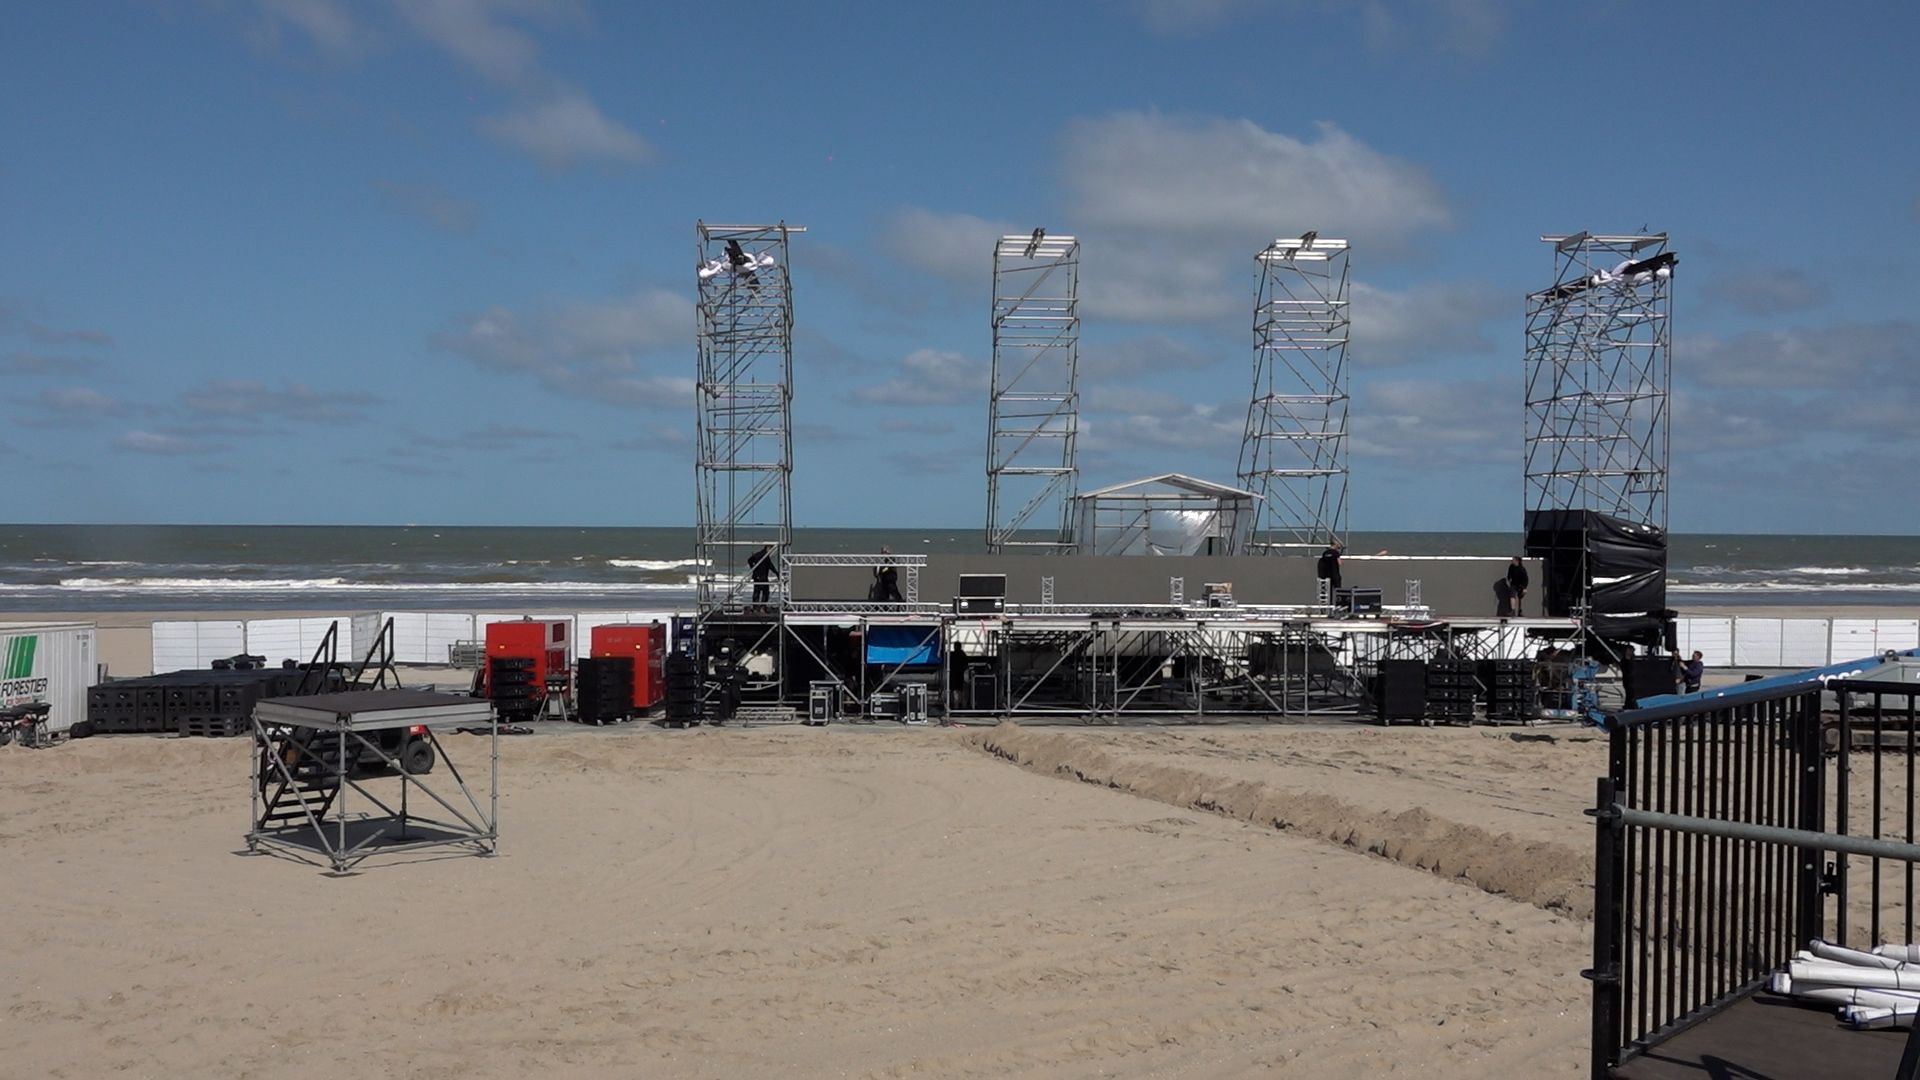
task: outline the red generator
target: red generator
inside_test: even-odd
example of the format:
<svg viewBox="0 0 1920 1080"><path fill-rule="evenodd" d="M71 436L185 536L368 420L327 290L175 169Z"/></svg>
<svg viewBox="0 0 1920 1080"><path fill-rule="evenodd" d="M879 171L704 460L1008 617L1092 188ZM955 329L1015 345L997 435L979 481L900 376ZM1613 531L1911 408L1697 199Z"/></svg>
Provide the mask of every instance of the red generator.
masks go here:
<svg viewBox="0 0 1920 1080"><path fill-rule="evenodd" d="M631 707L636 714L650 709L661 701L664 693L664 664L667 647L667 628L661 621L647 624L612 624L595 626L592 631L591 654L593 658L627 657L633 660L632 692Z"/></svg>
<svg viewBox="0 0 1920 1080"><path fill-rule="evenodd" d="M491 699L502 717L523 718L542 713L550 686L570 696L571 675L567 661L568 631L567 620L524 620L486 624L485 653L480 689L481 696Z"/></svg>

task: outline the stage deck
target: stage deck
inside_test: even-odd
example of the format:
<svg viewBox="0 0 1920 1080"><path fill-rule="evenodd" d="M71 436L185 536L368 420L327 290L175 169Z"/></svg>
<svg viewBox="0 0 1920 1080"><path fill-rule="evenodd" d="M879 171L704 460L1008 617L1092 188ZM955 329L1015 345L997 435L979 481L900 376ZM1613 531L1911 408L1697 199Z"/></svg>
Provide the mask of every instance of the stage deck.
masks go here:
<svg viewBox="0 0 1920 1080"><path fill-rule="evenodd" d="M424 725L445 725L454 724L484 726L492 722L492 705L484 699L406 689L386 689L264 699L255 704L255 717L259 722L329 730L365 731Z"/></svg>

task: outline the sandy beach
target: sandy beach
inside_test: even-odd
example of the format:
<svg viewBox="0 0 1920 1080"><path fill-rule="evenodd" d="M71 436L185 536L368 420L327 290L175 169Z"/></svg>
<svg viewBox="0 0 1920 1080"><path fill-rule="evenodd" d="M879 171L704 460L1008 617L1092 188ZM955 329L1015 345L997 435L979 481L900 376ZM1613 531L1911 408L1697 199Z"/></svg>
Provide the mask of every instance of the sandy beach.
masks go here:
<svg viewBox="0 0 1920 1080"><path fill-rule="evenodd" d="M0 945L0 1076L491 1077L560 1076L1576 1076L1585 1058L1581 808L1602 761L1600 742L1567 734L1295 728L1061 734L1023 729L856 729L669 732L648 728L507 740L500 856L375 861L346 879L280 857L242 855L247 760L239 741L94 738L40 753L0 753L0 847L16 917ZM478 739L451 747L479 758Z"/></svg>

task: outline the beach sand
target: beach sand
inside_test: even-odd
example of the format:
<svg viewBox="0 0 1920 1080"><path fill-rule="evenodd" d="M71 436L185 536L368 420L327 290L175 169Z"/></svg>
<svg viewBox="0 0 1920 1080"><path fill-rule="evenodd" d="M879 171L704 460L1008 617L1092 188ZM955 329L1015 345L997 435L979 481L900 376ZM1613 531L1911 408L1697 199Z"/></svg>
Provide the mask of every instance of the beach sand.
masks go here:
<svg viewBox="0 0 1920 1080"><path fill-rule="evenodd" d="M0 855L11 900L0 960L0 1076L472 1077L743 1076L1577 1076L1586 1058L1589 932L1580 904L1583 806L1605 754L1591 738L1526 739L1478 730L1267 728L1165 731L836 728L583 731L503 741L500 857L391 857L343 879L280 857L244 855L246 744L234 740L90 739L39 752L0 751ZM485 761L480 740L456 736L450 746L471 768Z"/></svg>

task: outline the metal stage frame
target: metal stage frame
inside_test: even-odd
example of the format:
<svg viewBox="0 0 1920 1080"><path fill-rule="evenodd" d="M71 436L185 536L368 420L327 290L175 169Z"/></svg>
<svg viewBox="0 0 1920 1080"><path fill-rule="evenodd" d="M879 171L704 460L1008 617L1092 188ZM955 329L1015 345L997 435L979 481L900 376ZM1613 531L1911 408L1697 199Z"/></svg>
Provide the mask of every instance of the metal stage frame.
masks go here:
<svg viewBox="0 0 1920 1080"><path fill-rule="evenodd" d="M1424 609L1387 607L1380 617L1339 617L1313 605L1208 607L1202 603L1008 605L998 614L957 614L952 607L910 599L895 603L788 599L773 610L715 618L706 626L702 655L725 633L744 651L773 658L773 675L749 686L742 700L787 714L802 706L813 682L835 683L848 720L866 718L873 696L912 681L926 686L933 716L946 721L1073 717L1090 724L1151 717L1195 720L1360 715L1370 708L1368 682L1382 660L1514 656L1581 634L1581 622L1569 618L1433 620ZM876 566L890 561L904 570L924 562L924 556L794 554L791 566ZM876 628L907 631L909 661L868 664L865 645ZM929 646L937 652L933 663L913 664L912 655Z"/></svg>
<svg viewBox="0 0 1920 1080"><path fill-rule="evenodd" d="M1590 511L1666 532L1668 523L1669 411L1673 257L1666 234L1602 235L1580 233L1539 238L1554 249L1554 284L1528 295L1525 366L1524 510L1530 522L1538 512ZM1575 607L1585 609L1587 584L1583 574Z"/></svg>
<svg viewBox="0 0 1920 1080"><path fill-rule="evenodd" d="M770 544L776 557L785 553L791 541L793 302L790 274L790 238L806 228L789 224L713 225L697 222L697 302L698 332L696 484L696 571L699 613L740 610L752 586L746 565L753 551Z"/></svg>
<svg viewBox="0 0 1920 1080"><path fill-rule="evenodd" d="M1073 236L1048 236L1042 227L1027 235L1002 236L994 250L991 322L992 350L987 447L987 550L996 553L1010 549L1065 553L1074 550L1071 510L1077 490L1078 372L1079 320L1077 304L1079 245Z"/></svg>
<svg viewBox="0 0 1920 1080"><path fill-rule="evenodd" d="M484 856L498 853L498 721L490 702L461 696L393 688L266 699L256 704L251 720L250 825L244 841L251 854L267 847L304 859L319 854L338 876L372 855L434 847L467 846ZM485 727L489 742L488 800L484 809L433 729L457 724ZM427 779L411 773L369 733L418 728L451 778L453 791L444 796ZM360 763L370 758L399 778L397 807L373 792L359 773ZM410 792L416 789L454 818L450 821L424 816L410 808ZM356 792L383 816L349 813L348 791Z"/></svg>
<svg viewBox="0 0 1920 1080"><path fill-rule="evenodd" d="M1348 242L1308 232L1299 237L1276 239L1256 256L1260 269L1254 312L1253 385L1237 471L1241 486L1260 496L1246 553L1306 553L1346 538L1348 503L1347 443L1349 411L1348 352L1350 319Z"/></svg>

